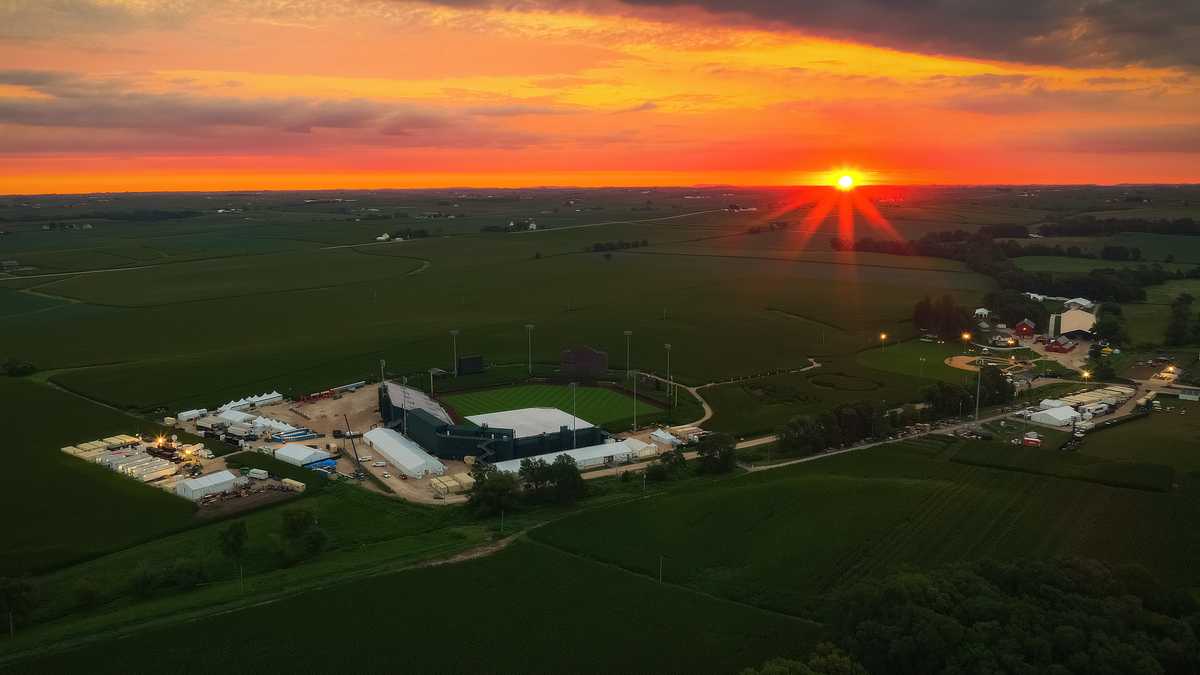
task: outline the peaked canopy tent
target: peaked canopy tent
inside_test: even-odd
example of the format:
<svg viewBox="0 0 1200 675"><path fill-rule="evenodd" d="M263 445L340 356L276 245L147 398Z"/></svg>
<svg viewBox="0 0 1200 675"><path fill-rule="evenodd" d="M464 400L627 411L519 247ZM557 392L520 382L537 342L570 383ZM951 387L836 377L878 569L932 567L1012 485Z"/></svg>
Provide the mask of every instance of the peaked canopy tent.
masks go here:
<svg viewBox="0 0 1200 675"><path fill-rule="evenodd" d="M612 464L630 461L648 444L636 439L627 439L622 441L602 444L519 459L508 460L496 463L495 468L499 471L510 473L518 473L522 462L526 460L534 461L541 460L551 465L559 456L568 456L575 460L577 467L582 471Z"/></svg>
<svg viewBox="0 0 1200 675"><path fill-rule="evenodd" d="M275 450L275 458L296 466L302 466L329 459L333 456L329 453L309 446L296 443L289 443Z"/></svg>
<svg viewBox="0 0 1200 675"><path fill-rule="evenodd" d="M439 476L446 473L445 465L428 453L412 440L393 430L381 427L367 431L364 437L369 446L390 464L410 478L420 479L429 474Z"/></svg>
<svg viewBox="0 0 1200 675"><path fill-rule="evenodd" d="M181 496L194 501L209 495L227 491L232 489L236 486L237 478L233 473L227 470L217 472L195 478L179 481L176 485L176 493Z"/></svg>

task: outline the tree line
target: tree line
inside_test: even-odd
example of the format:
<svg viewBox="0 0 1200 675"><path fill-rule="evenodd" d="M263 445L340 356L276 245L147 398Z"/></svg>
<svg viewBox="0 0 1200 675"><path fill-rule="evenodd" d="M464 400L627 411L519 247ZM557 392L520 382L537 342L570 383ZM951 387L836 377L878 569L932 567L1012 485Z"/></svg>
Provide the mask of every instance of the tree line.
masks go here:
<svg viewBox="0 0 1200 675"><path fill-rule="evenodd" d="M1047 673L1055 675L1132 674L1191 674L1200 671L1200 603L1186 591L1167 587L1142 567L1132 565L1114 566L1086 559L996 561L987 559L928 572L902 571L883 578L861 581L824 599L818 614L830 628L835 642L821 644L804 660L775 659L756 669L743 670L743 675L925 675L959 673Z"/></svg>

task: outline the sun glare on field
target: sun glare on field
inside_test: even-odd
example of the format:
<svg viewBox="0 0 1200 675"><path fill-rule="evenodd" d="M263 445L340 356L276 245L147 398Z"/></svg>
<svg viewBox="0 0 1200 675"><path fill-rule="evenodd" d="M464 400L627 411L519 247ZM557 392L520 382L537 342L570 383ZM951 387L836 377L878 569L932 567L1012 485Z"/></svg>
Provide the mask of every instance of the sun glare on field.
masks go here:
<svg viewBox="0 0 1200 675"><path fill-rule="evenodd" d="M854 177L848 174L843 174L836 180L836 186L839 190L846 191L852 190L855 185Z"/></svg>

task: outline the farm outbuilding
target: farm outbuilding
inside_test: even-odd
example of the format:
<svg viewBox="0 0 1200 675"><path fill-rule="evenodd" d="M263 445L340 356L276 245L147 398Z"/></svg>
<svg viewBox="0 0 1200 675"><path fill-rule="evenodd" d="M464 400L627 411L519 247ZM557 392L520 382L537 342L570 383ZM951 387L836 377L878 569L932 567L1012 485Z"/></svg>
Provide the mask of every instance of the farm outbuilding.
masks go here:
<svg viewBox="0 0 1200 675"><path fill-rule="evenodd" d="M296 443L289 443L275 450L274 458L296 466L303 466L332 458L331 454L322 450L309 446Z"/></svg>
<svg viewBox="0 0 1200 675"><path fill-rule="evenodd" d="M176 494L194 501L201 499L208 495L232 490L236 485L236 476L228 470L224 470L215 473L180 481L176 485Z"/></svg>
<svg viewBox="0 0 1200 675"><path fill-rule="evenodd" d="M390 464L410 478L420 479L429 474L440 476L445 474L446 466L424 450L415 442L396 431L385 428L376 428L367 432L364 437L369 446Z"/></svg>

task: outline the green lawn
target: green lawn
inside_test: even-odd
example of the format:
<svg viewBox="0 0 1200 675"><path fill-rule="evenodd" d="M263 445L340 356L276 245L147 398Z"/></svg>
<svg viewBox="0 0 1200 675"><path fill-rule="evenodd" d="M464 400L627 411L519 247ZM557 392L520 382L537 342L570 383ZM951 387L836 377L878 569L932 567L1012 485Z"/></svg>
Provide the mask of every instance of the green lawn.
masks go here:
<svg viewBox="0 0 1200 675"><path fill-rule="evenodd" d="M557 408L568 413L572 412L572 393L569 385L529 384L509 387L454 394L442 398L442 401L463 417L486 413L533 407L544 407ZM579 418L600 426L633 418L635 401L632 397L608 388L580 386L575 393L575 409ZM662 408L639 399L636 403L638 417L659 412Z"/></svg>
<svg viewBox="0 0 1200 675"><path fill-rule="evenodd" d="M1082 454L1113 460L1164 464L1183 472L1200 472L1200 403L1162 397L1163 409L1145 418L1089 433L1080 448Z"/></svg>
<svg viewBox="0 0 1200 675"><path fill-rule="evenodd" d="M973 380L973 374L950 366L945 363L946 359L965 354L962 345L955 343L946 343L926 342L919 340L909 340L904 342L889 344L885 347L866 350L859 353L857 359L859 363L870 368L925 379L936 379L955 384L962 384L965 377L970 376Z"/></svg>
<svg viewBox="0 0 1200 675"><path fill-rule="evenodd" d="M133 639L110 640L78 650L14 664L10 672L59 672L124 673L146 662L146 645L171 645L153 655L154 668L169 671L231 671L376 672L630 673L635 672L730 673L777 656L800 656L813 642L821 630L813 623L713 598L529 542L519 542L496 555L455 565L413 570L366 579L172 627L148 630ZM349 628L358 638L338 643L326 629L331 622L358 621L353 617L371 617ZM315 639L296 642L295 635L316 630Z"/></svg>

